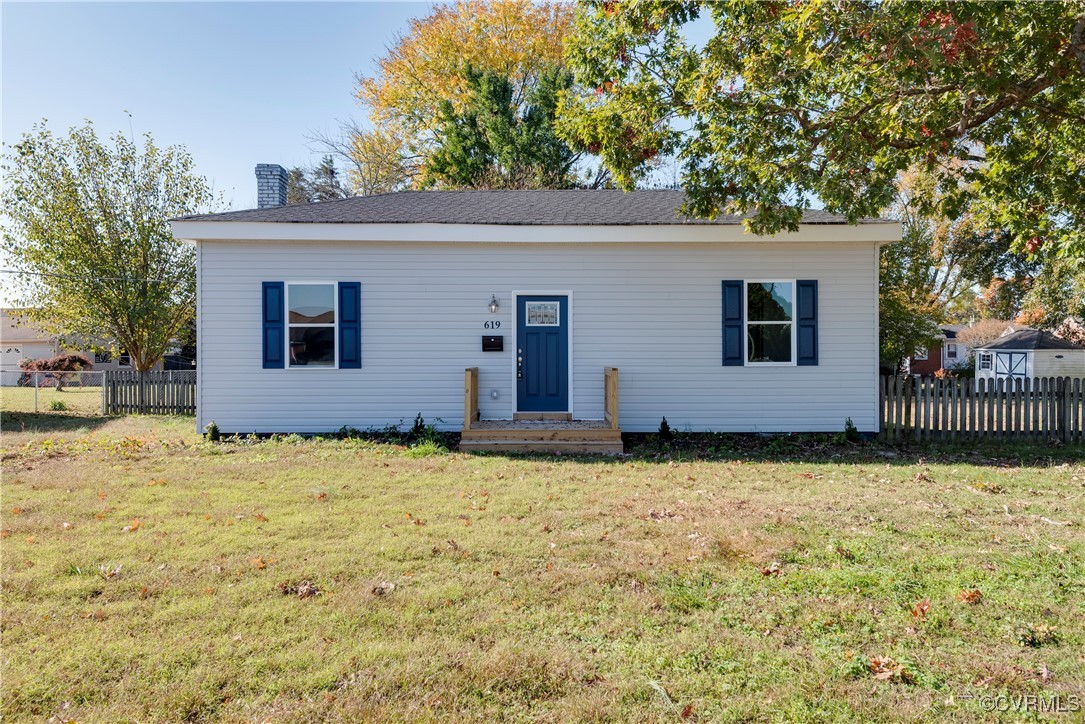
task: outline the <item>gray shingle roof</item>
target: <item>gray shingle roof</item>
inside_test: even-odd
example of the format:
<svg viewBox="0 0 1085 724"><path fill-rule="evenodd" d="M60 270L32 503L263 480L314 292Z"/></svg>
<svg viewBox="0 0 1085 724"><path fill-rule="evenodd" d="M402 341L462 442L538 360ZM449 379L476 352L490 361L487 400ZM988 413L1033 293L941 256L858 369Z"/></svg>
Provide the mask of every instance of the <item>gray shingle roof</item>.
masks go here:
<svg viewBox="0 0 1085 724"><path fill-rule="evenodd" d="M1082 349L1082 347L1066 340L1056 337L1050 333L1032 329L1026 329L1003 336L992 342L976 348L986 350L1019 350L1054 349L1071 350Z"/></svg>
<svg viewBox="0 0 1085 724"><path fill-rule="evenodd" d="M617 190L493 190L489 191L406 191L315 203L182 217L178 220L296 223L359 223L402 224L418 223L520 225L608 225L741 224L743 216L723 215L714 220L694 219L680 216L678 210L685 202L685 192L673 190L639 190L628 192ZM803 224L845 224L845 218L817 210L806 210ZM894 223L884 219L864 219L859 223Z"/></svg>

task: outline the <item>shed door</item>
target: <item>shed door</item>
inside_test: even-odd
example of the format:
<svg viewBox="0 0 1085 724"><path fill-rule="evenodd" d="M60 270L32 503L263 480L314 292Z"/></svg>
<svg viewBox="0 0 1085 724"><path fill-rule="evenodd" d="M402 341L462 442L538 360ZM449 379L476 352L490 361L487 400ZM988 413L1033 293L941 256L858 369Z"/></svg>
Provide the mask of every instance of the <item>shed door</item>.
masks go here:
<svg viewBox="0 0 1085 724"><path fill-rule="evenodd" d="M995 357L995 373L996 377L1005 378L1025 378L1027 373L1027 353L1019 352L996 352Z"/></svg>
<svg viewBox="0 0 1085 724"><path fill-rule="evenodd" d="M529 295L517 297L516 381L517 385L517 410L522 412L569 411L568 385L569 379L569 312L567 296Z"/></svg>

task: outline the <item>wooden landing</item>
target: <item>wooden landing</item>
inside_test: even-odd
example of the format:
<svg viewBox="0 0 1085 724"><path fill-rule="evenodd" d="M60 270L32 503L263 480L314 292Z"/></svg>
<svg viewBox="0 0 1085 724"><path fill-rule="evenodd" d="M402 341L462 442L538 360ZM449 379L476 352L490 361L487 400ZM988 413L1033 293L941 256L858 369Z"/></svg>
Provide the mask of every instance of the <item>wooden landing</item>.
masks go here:
<svg viewBox="0 0 1085 724"><path fill-rule="evenodd" d="M559 452L565 454L591 454L614 455L624 452L620 429L613 428L608 421L530 420L502 421L476 421L461 433L460 450L467 451L521 452Z"/></svg>

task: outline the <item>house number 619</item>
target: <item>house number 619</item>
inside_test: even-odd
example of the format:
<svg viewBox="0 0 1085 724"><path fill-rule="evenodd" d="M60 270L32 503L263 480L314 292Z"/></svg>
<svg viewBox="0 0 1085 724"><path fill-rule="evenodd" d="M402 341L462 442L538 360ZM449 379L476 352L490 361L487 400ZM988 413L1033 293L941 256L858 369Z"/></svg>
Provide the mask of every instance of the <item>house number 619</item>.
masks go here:
<svg viewBox="0 0 1085 724"><path fill-rule="evenodd" d="M501 324L500 320L493 320L484 322L484 329L496 329L500 328Z"/></svg>

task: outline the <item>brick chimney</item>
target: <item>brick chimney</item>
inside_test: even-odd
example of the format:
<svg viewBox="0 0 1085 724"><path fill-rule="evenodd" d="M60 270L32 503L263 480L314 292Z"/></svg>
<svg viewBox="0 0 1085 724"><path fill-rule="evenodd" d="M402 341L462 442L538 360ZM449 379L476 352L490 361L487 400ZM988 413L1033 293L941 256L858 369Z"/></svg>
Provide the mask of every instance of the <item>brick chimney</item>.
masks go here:
<svg viewBox="0 0 1085 724"><path fill-rule="evenodd" d="M280 165L276 164L257 164L255 171L257 180L258 202L258 208L264 208L287 205L287 170Z"/></svg>

